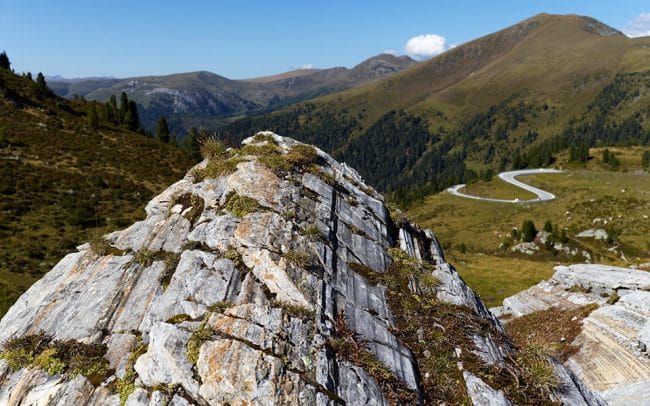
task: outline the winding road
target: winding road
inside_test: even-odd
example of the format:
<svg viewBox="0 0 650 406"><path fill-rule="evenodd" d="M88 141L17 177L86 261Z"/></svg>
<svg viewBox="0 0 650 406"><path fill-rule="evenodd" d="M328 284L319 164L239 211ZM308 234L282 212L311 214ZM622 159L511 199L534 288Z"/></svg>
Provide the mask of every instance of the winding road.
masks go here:
<svg viewBox="0 0 650 406"><path fill-rule="evenodd" d="M537 169L528 169L503 172L498 175L499 178L506 182L528 191L537 195L537 198L525 200L516 199L510 200L482 197L463 193L459 191L467 185L461 184L453 186L447 189L447 192L453 195L478 200L503 203L530 203L548 201L555 199L555 195L515 179L518 176L552 173L561 173L562 171L554 169L541 168Z"/></svg>

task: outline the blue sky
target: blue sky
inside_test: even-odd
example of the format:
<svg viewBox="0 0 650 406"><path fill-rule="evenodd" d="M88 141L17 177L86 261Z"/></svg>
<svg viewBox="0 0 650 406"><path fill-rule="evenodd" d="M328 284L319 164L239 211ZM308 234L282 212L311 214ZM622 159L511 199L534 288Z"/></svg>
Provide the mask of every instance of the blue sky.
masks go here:
<svg viewBox="0 0 650 406"><path fill-rule="evenodd" d="M199 1L145 0L79 1L0 0L0 49L6 50L17 72L28 71L68 77L101 76L121 77L207 70L232 78L246 78L283 72L304 65L317 67L352 66L369 57L390 49L402 55L408 41L413 37L408 49L423 58L447 48L503 28L540 12L589 15L619 29L641 34L650 34L650 3L646 1L531 0L495 1L434 0L424 1L334 1Z"/></svg>

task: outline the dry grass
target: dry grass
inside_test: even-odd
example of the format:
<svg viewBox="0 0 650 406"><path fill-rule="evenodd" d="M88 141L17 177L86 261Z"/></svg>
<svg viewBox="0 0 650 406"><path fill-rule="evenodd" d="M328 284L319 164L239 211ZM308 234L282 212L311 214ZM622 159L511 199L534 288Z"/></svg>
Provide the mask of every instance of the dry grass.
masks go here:
<svg viewBox="0 0 650 406"><path fill-rule="evenodd" d="M550 309L533 313L514 319L505 325L507 331L515 345L522 349L541 347L549 349L550 354L564 361L577 351L577 347L571 346L572 342L582 329L582 320L599 306L593 304L567 310Z"/></svg>
<svg viewBox="0 0 650 406"><path fill-rule="evenodd" d="M364 369L371 377L375 379L384 392L384 394L391 404L415 404L417 399L415 392L410 389L400 380L367 349L367 344L348 327L344 314L340 313L336 315L335 325L336 337L328 340L327 345L340 357Z"/></svg>

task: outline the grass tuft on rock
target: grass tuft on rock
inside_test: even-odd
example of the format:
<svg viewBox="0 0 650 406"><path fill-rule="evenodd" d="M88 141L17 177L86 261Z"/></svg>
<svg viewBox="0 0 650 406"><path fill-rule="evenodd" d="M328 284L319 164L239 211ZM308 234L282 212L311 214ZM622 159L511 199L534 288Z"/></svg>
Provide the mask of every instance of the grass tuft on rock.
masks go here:
<svg viewBox="0 0 650 406"><path fill-rule="evenodd" d="M187 355L188 359L191 363L195 365L198 361L199 354L202 344L210 339L215 332L207 325L208 317L206 318L198 327L192 334L189 339L187 345Z"/></svg>
<svg viewBox="0 0 650 406"><path fill-rule="evenodd" d="M110 370L108 361L104 357L108 348L102 344L85 344L74 340L54 341L48 336L42 333L11 339L4 343L0 358L6 360L10 369L15 371L22 368L31 367L39 368L51 375L56 375L64 373L74 376L80 374L88 378L91 383L96 386L105 380L109 375Z"/></svg>
<svg viewBox="0 0 650 406"><path fill-rule="evenodd" d="M204 210L205 206L204 199L197 195L193 193L184 193L173 200L170 206L170 209L177 205L181 204L181 211L186 219L190 221L192 228L200 217Z"/></svg>
<svg viewBox="0 0 650 406"><path fill-rule="evenodd" d="M309 240L314 241L322 241L326 239L324 235L317 225L313 224L312 224L300 231L301 235L308 238Z"/></svg>
<svg viewBox="0 0 650 406"><path fill-rule="evenodd" d="M122 255L126 252L111 245L110 241L98 230L94 230L88 233L88 240L91 252L95 253L95 254L100 256L111 255Z"/></svg>
<svg viewBox="0 0 650 406"><path fill-rule="evenodd" d="M121 406L125 405L128 398L135 389L135 382L137 375L137 373L134 368L135 364L139 357L147 352L147 347L144 343L140 341L130 354L125 367L125 373L122 378L115 381L113 389L119 394Z"/></svg>
<svg viewBox="0 0 650 406"><path fill-rule="evenodd" d="M587 317L593 311L598 308L598 304L590 304L573 309L561 310L553 308L528 314L510 321L505 326L508 334L516 346L523 349L530 347L542 347L547 348L551 355L564 362L579 349L571 344L582 329L582 320Z"/></svg>
<svg viewBox="0 0 650 406"><path fill-rule="evenodd" d="M303 306L299 305L292 304L277 300L273 300L270 305L273 307L281 308L283 311L285 313L292 317L300 319L304 321L313 320L315 317L315 312Z"/></svg>
<svg viewBox="0 0 650 406"><path fill-rule="evenodd" d="M336 337L327 339L327 345L337 356L350 362L355 365L364 369L370 376L376 380L391 404L417 404L417 396L416 392L407 387L406 384L399 379L367 349L367 343L348 327L346 319L343 313L336 314L335 325Z"/></svg>
<svg viewBox="0 0 650 406"><path fill-rule="evenodd" d="M191 321L192 319L191 315L185 314L177 314L173 316L166 320L166 323L173 324L177 324L181 323L185 321Z"/></svg>
<svg viewBox="0 0 650 406"><path fill-rule="evenodd" d="M305 268L309 267L312 263L312 256L308 253L304 251L298 250L291 250L284 254L283 253L283 257L288 263L300 268Z"/></svg>
<svg viewBox="0 0 650 406"><path fill-rule="evenodd" d="M260 207L259 203L254 199L244 196L240 195L233 191L231 191L226 197L224 205L224 209L231 213L236 217L242 218L246 215L254 211Z"/></svg>
<svg viewBox="0 0 650 406"><path fill-rule="evenodd" d="M215 313L223 313L229 308L233 306L233 302L225 300L227 301L219 301L212 304L208 306L208 311Z"/></svg>
<svg viewBox="0 0 650 406"><path fill-rule="evenodd" d="M294 171L301 172L310 168L320 162L320 158L315 148L311 146L303 144L294 145L288 152L284 153L274 142L263 144L258 144L246 145L241 149L241 153L247 155L253 155L257 156L258 160L278 176L286 176L289 172Z"/></svg>

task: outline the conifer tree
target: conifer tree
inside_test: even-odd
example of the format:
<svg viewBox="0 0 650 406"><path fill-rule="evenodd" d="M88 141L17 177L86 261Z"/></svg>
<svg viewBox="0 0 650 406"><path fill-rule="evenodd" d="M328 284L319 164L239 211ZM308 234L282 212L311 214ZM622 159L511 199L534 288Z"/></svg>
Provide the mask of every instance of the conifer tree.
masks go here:
<svg viewBox="0 0 650 406"><path fill-rule="evenodd" d="M164 116L160 116L157 124L156 131L156 135L159 140L165 143L169 143L170 141L170 131L168 125Z"/></svg>
<svg viewBox="0 0 650 406"><path fill-rule="evenodd" d="M109 99L108 104L113 110L117 110L118 109L117 104L116 97L113 93Z"/></svg>
<svg viewBox="0 0 650 406"><path fill-rule="evenodd" d="M182 148L191 158L197 162L201 160L200 145L199 141L200 137L198 132L196 128L192 127L187 135L183 141Z"/></svg>
<svg viewBox="0 0 650 406"><path fill-rule="evenodd" d="M86 113L88 125L92 128L97 128L98 126L98 118L96 109L95 102L90 102L87 104Z"/></svg>
<svg viewBox="0 0 650 406"><path fill-rule="evenodd" d="M120 98L120 110L119 108L121 118L123 122L126 122L126 115L129 108L129 102L128 97L125 92L122 92Z"/></svg>
<svg viewBox="0 0 650 406"><path fill-rule="evenodd" d="M0 52L0 68L2 69L9 70L11 65L8 57L5 51L4 50L1 54Z"/></svg>
<svg viewBox="0 0 650 406"><path fill-rule="evenodd" d="M535 238L537 235L537 230L532 220L526 220L523 222L521 234L522 236L522 240L525 242L532 242Z"/></svg>
<svg viewBox="0 0 650 406"><path fill-rule="evenodd" d="M109 123L114 123L115 121L115 112L113 108L109 102L108 102L103 105L103 120Z"/></svg>
<svg viewBox="0 0 650 406"><path fill-rule="evenodd" d="M642 155L642 165L644 169L648 169L650 166L650 150L645 150Z"/></svg>
<svg viewBox="0 0 650 406"><path fill-rule="evenodd" d="M129 130L134 131L138 131L140 128L140 124L138 112L136 103L133 101L129 101L127 104L127 110L124 117L124 123Z"/></svg>
<svg viewBox="0 0 650 406"><path fill-rule="evenodd" d="M44 90L48 90L46 81L45 80L44 75L40 72L39 72L36 79L36 83L39 88Z"/></svg>

